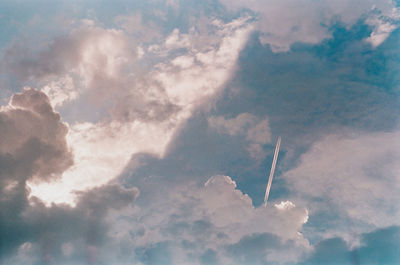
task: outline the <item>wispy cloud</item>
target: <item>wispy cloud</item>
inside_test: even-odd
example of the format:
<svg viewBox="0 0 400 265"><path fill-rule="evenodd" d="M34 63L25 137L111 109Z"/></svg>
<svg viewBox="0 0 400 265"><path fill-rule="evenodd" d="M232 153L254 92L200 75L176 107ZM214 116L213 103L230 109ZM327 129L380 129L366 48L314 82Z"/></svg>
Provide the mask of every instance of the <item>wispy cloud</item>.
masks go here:
<svg viewBox="0 0 400 265"><path fill-rule="evenodd" d="M332 234L337 233L342 236L349 240L353 240L349 233L349 229L356 233L368 231L374 227L382 227L394 225L398 225L400 210L397 203L399 199L396 191L400 184L398 177L399 167L397 162L399 158L399 132L368 133L338 134L330 135L312 145L309 151L301 156L299 164L294 168L282 175L290 184L290 188L296 196L308 206L313 213L320 211L333 211L344 218L348 217L353 221L343 223L339 222L328 230L325 226L325 232Z"/></svg>

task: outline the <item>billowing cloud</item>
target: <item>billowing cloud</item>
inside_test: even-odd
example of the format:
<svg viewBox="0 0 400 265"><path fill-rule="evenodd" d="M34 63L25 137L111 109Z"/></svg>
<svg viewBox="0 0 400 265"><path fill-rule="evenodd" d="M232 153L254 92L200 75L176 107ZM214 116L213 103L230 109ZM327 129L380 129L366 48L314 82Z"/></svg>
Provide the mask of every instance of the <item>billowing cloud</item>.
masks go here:
<svg viewBox="0 0 400 265"><path fill-rule="evenodd" d="M66 169L72 165L72 154L67 146L66 137L68 130L67 126L61 120L60 115L53 110L49 100L45 94L35 89L25 88L22 93L15 94L8 105L1 108L0 113L0 158L1 164L0 169L2 180L9 181L26 181L27 179L42 180L50 180L59 176Z"/></svg>
<svg viewBox="0 0 400 265"><path fill-rule="evenodd" d="M271 134L268 119L261 119L252 114L248 113L243 113L231 119L227 119L222 116L212 116L208 118L208 123L210 127L215 129L218 133L224 133L233 136L245 136L248 145L247 149L251 157L258 159L262 159L265 157L265 153L263 150L263 145L269 143L271 139Z"/></svg>
<svg viewBox="0 0 400 265"><path fill-rule="evenodd" d="M268 1L259 0L245 1L239 0L231 1L221 0L228 8L247 8L258 14L259 18L258 24L258 28L261 32L260 39L262 43L270 45L272 51L279 52L289 51L291 44L298 42L316 44L327 38L331 37L330 27L336 23L343 23L346 27L350 27L360 20L371 17L367 22L373 29L371 36L367 39L373 46L377 46L384 41L397 26L397 22L399 18L399 12L394 1L390 1L382 0L378 1L368 0L359 0L355 1L351 0L329 1L330 0L318 1L307 0L299 1L295 0L283 1L278 0Z"/></svg>
<svg viewBox="0 0 400 265"><path fill-rule="evenodd" d="M153 194L150 201L137 204L138 208L129 220L123 221L120 227L124 229L120 232L132 240L131 247L139 250L137 259L142 260L143 264L151 264L152 248L164 245L164 254L160 249L153 251L171 258L169 264L202 264L201 259L215 259L217 264L243 264L238 254L234 249L243 244L249 249L257 244L258 237L263 240L257 249L263 248L258 256L260 264L270 261L282 264L295 261L310 249L309 243L300 232L303 225L308 219L308 213L306 209L297 207L291 202L286 202L273 206L255 208L250 197L238 190L235 183L229 176L213 176L202 186L187 183L163 191L159 194ZM281 246L287 246L291 254L285 254L276 250ZM156 187L149 183L148 187L142 187L143 192L149 192Z"/></svg>

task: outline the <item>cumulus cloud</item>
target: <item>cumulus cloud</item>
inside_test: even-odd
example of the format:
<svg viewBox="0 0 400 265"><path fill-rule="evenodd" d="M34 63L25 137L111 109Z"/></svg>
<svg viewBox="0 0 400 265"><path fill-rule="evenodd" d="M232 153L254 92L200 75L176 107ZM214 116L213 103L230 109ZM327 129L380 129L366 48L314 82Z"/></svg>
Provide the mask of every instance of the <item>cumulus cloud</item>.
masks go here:
<svg viewBox="0 0 400 265"><path fill-rule="evenodd" d="M42 180L48 180L53 179L58 176L65 170L72 165L72 154L67 146L66 135L68 131L67 125L62 122L59 114L54 111L47 96L43 93L37 90L29 88L25 88L22 93L15 94L7 106L0 108L0 152L2 180L12 179L13 180L26 181L27 179Z"/></svg>
<svg viewBox="0 0 400 265"><path fill-rule="evenodd" d="M365 0L316 1L318 2L307 0L299 1L295 0L283 1L278 0L268 1L257 0L249 1L236 0L232 1L221 0L221 2L230 8L248 8L257 14L259 18L258 24L258 28L261 32L260 39L262 43L270 45L273 52L281 52L288 51L293 43L299 42L312 44L316 44L331 36L330 27L336 23L343 23L346 27L350 27L360 20L364 20L366 15L375 17L379 12L379 19L375 20L368 20L368 24L374 28L369 40L374 46L378 46L397 26L395 22L399 17L399 12L394 1L379 0L381 1Z"/></svg>
<svg viewBox="0 0 400 265"><path fill-rule="evenodd" d="M137 204L138 208L130 220L125 222L122 233L131 238L131 247L138 250L136 258L145 264L158 264L151 262L151 258L156 256L155 252L169 258L164 259L165 264L203 264L202 260L213 260L217 264L243 264L240 258L243 252L237 253L234 249L243 245L249 249L258 244L257 249L262 249L257 257L253 257L259 259L260 264L270 261L282 264L295 261L310 249L309 243L300 233L302 226L308 220L308 213L306 209L297 207L289 202L293 207L272 206L255 208L250 197L238 190L235 183L229 176L213 176L202 186L186 183L164 191L160 195L154 193L150 201L146 201L145 205ZM287 246L291 254L284 254L276 250L281 246ZM153 183L142 189L145 192L154 188ZM155 250L156 245L164 248ZM256 243L261 237L263 242Z"/></svg>
<svg viewBox="0 0 400 265"><path fill-rule="evenodd" d="M348 229L360 232L368 231L374 227L382 227L399 224L400 216L400 209L397 202L400 198L397 191L400 185L399 174L400 170L398 161L400 157L399 148L399 132L393 132L338 134L332 134L314 143L308 151L301 156L297 166L283 174L291 190L296 196L310 207L311 214L322 213L330 213L334 212L345 220L349 220L348 223L338 222L331 227L326 224L325 235L338 233L349 236Z"/></svg>
<svg viewBox="0 0 400 265"><path fill-rule="evenodd" d="M269 143L271 139L271 135L270 130L269 123L268 119L263 119L259 118L252 114L248 113L242 113L237 116L231 119L227 119L222 116L212 116L208 118L208 123L210 127L215 129L218 133L224 133L233 136L245 136L248 145L247 149L251 157L256 159L260 159L264 158L266 154L263 150L263 145Z"/></svg>

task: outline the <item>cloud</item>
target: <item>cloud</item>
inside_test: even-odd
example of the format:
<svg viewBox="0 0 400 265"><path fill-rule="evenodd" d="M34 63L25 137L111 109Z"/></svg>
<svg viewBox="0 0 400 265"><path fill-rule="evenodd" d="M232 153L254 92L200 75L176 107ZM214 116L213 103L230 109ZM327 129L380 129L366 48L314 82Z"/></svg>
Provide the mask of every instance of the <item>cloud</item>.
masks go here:
<svg viewBox="0 0 400 265"><path fill-rule="evenodd" d="M47 96L43 92L30 88L25 88L22 92L14 95L8 105L2 107L0 111L0 217L0 264L50 264L59 259L68 259L64 256L78 257L80 260L82 255L91 255L89 249L98 249L112 240L112 235L108 234L108 227L115 213L127 207L134 201L139 191L135 188L125 188L117 184L106 184L94 189L78 193L76 207L72 207L64 205L52 205L48 208L36 197L27 198L31 195L26 182L37 183L57 180L65 171L74 166L72 153L68 147L66 138L68 131L67 125L62 122L59 114L54 111Z"/></svg>
<svg viewBox="0 0 400 265"><path fill-rule="evenodd" d="M370 233L366 233L362 235L361 246L351 249L349 249L344 241L339 238L333 238L322 241L316 245L315 249L305 262L300 262L300 264L367 264L371 263L378 264L397 264L400 260L400 256L398 253L398 244L400 237L400 228L397 226L390 227L376 230Z"/></svg>
<svg viewBox="0 0 400 265"><path fill-rule="evenodd" d="M61 106L66 102L75 100L78 96L78 92L75 88L73 79L69 76L65 76L56 81L52 81L41 89L51 100L53 106L56 107Z"/></svg>
<svg viewBox="0 0 400 265"><path fill-rule="evenodd" d="M297 202L302 201L310 208L311 216L315 213L316 218L328 213L340 216L343 222L330 223L328 219L324 229L325 235L338 233L347 236L346 240L350 240L348 230L360 232L370 231L373 227L382 227L399 224L400 210L396 202L400 199L396 191L400 185L398 174L400 170L397 162L400 157L399 148L399 131L394 132L360 133L332 134L314 143L307 152L302 155L297 165L292 169L282 174L294 196L298 198ZM314 230L318 232L318 227Z"/></svg>
<svg viewBox="0 0 400 265"><path fill-rule="evenodd" d="M105 29L95 26L93 21L87 20L83 20L81 25L73 30L67 35L57 37L37 52L21 43L14 44L5 51L5 62L11 69L14 74L22 80L30 79L34 81L38 79L43 79L56 76L61 76L73 72L80 74L83 78L84 83L94 82L96 77L116 75L121 65L127 60L134 59L136 46L132 44L133 50L127 44L128 39L123 31L115 29Z"/></svg>
<svg viewBox="0 0 400 265"><path fill-rule="evenodd" d="M385 16L379 12L372 16L367 19L366 22L369 25L374 26L373 30L370 35L370 37L366 38L366 41L370 43L374 47L376 47L383 43L398 26L398 21L400 17L400 12L395 8L393 8L389 16Z"/></svg>
<svg viewBox="0 0 400 265"><path fill-rule="evenodd" d="M138 190L134 188L127 189L117 184L107 184L88 191L78 193L78 201L75 208L65 205L54 205L47 207L40 201L35 198L28 201L27 197L28 193L16 188L7 194L1 194L2 220L0 224L1 246L0 264L71 264L93 264L105 259L119 259L118 251L121 251L118 241L110 231L112 225L117 217L128 208L138 195ZM109 250L113 247L115 252L111 254L104 249ZM12 207L9 213L6 211Z"/></svg>
<svg viewBox="0 0 400 265"><path fill-rule="evenodd" d="M129 33L118 29L106 29L99 27L92 21L83 21L82 25L63 36L57 37L37 53L27 50L22 46L13 46L6 51L6 61L14 75L23 81L28 80L39 87L50 99L51 104L59 109L68 120L75 120L76 112L79 108L79 121L69 125L67 143L74 156L75 164L64 172L60 181L40 184L28 182L32 195L39 197L48 203L55 202L67 202L73 204L74 199L73 190L82 190L104 184L119 175L128 164L133 154L146 153L156 157L163 157L171 140L177 131L192 114L197 109L219 94L234 69L239 53L246 41L252 25L247 18L241 18L226 24L216 20L208 21L209 30L205 32L193 28L187 33L180 33L177 28L163 40L151 45L142 42L143 47L138 45ZM148 68L141 66L146 60L156 62ZM138 55L138 48L143 50Z"/></svg>
<svg viewBox="0 0 400 265"><path fill-rule="evenodd" d="M103 259L112 262L130 259L132 253L126 254L132 241L132 235L140 241L142 232L127 234L113 224L123 224L132 217L137 209L132 208L133 214L129 211L117 212L122 208L128 207L138 194L137 188L127 189L108 182L121 173L133 154L146 153L162 157L170 140L174 134L195 109L217 94L228 79L249 31L246 19L237 24L216 25L219 41L216 46L205 47L200 51L188 45L183 54L176 55L176 48L166 45L161 47L165 52L158 50L153 56L169 56L145 76L135 76L137 72L125 74L118 60L119 53L108 52L107 43L120 40L124 45L120 32L104 30L92 26L72 32L71 34L53 42L48 48L32 59L32 65L19 63L18 57L14 58L17 66L13 69L23 77L43 84L41 92L31 89L24 94L36 94L46 103L31 106L25 98L18 95L14 96L11 107L4 107L4 113L13 113L15 107L30 109L54 119L60 123L56 134L63 141L57 145L66 149L73 164L56 163L61 168L51 171L43 165L43 169L33 172L37 178L56 173L62 177L56 181L40 183L27 176L22 183L10 181L2 192L6 196L1 209L11 217L3 220L1 231L10 231L1 238L13 238L3 250L3 262L17 264L36 262L45 264L74 262L81 263L85 260L89 265ZM67 126L60 121L60 115L54 112L51 104L64 110L70 106L93 104L93 108L101 109L110 102L101 98L109 87L116 95L110 100L116 104L107 110L109 114L97 122L79 122ZM34 126L40 126L44 128L30 133L43 133L43 140L52 139L51 132L37 120L33 120ZM90 101L93 94L101 96L94 103ZM162 107L164 101L174 109L169 110ZM102 248L112 248L116 251L102 252ZM201 227L208 222L199 221L195 225ZM165 234L169 227L164 227L158 231ZM18 222L12 223L16 216L21 216ZM17 231L30 231L20 236ZM135 258L141 252L136 247ZM52 153L45 150L46 157ZM153 244L164 244L162 240ZM150 113L141 113L144 109ZM24 131L17 127L17 132ZM127 86L132 81L133 86Z"/></svg>
<svg viewBox="0 0 400 265"><path fill-rule="evenodd" d="M155 24L150 21L145 21L144 17L140 12L132 14L126 15L119 15L114 18L115 22L120 25L121 28L128 34L132 36L136 39L138 39L144 42L151 42L158 38L163 38L162 34Z"/></svg>
<svg viewBox="0 0 400 265"><path fill-rule="evenodd" d="M240 53L253 27L253 19L244 17L228 23L202 17L193 24L181 22L200 14L232 17L214 1L203 3L168 1L173 7L159 13L162 31L140 15L121 16L113 20L119 28L110 28L88 19L69 32L33 49L32 42L17 45L5 50L5 65L20 84L41 89L26 89L12 98L0 111L0 264L291 264L301 262L302 256L312 250L306 236L311 226L326 237L348 234L350 220L363 231L397 223L398 210L395 204L398 172L397 132L385 133L335 134L317 141L284 177L291 191L277 188L278 197L287 196L290 200L258 208L244 191L257 193L265 183L264 169L254 169L259 161L250 161L243 145L254 159L265 158L264 147L271 139L270 126L278 130L277 123L285 121L284 132L296 133L296 142L317 138L307 133L317 128L324 132L324 125L351 123L355 127L364 122L377 131L379 125L391 123L394 112L385 119L375 119L397 101L383 87L364 82L375 78L367 70L376 71L375 56L367 58L375 63L361 63L366 48L368 56L383 50L371 51L369 45L360 41L372 32L366 41L377 47L397 28L394 4L380 2L370 11L372 1L322 1L311 7L310 1L269 1L268 10L263 6L267 2L249 2L244 5L257 12L260 39L275 51L287 51L294 42L317 43L333 34L336 47L329 47L331 40L318 47L298 48L295 52L273 54L269 48L248 45L246 53ZM236 111L217 105L221 113L243 113L236 116L209 116L203 110L214 104L235 70L238 57L242 59L241 72L258 74L263 82L257 100L250 103L256 109L240 109L240 104L232 104ZM355 249L364 253L366 259L385 263L383 256L392 257L393 241L397 240L397 229L391 228L381 235L362 235ZM329 262L345 263L355 252L341 239L320 242L309 258L310 264ZM124 179L118 177L143 161L149 164ZM195 178L204 178L204 171L213 176L203 186L193 182ZM239 189L230 177L216 174L227 169L240 182ZM377 251L373 240L390 249L387 253ZM321 68L331 82L314 77ZM121 184L139 182L142 196L138 198L139 189ZM284 64L298 63L295 76ZM352 26L361 20L363 24L355 37ZM256 78L244 78L248 88L254 86ZM270 66L249 64L256 57ZM260 108L268 111L268 118L247 113L261 113ZM202 129L198 133L178 134L184 126L186 131ZM337 218L319 219L324 211ZM309 141L290 153L303 152ZM336 256L329 260L321 254L328 253ZM257 104L268 97L271 104ZM170 157L171 145L179 145ZM338 21L344 25L331 32ZM340 83L331 78L334 74L340 77ZM117 8L100 14L111 15ZM180 9L190 5L190 13ZM153 4L139 5L147 10ZM186 122L193 122L191 128L186 127ZM352 158L352 164L341 157ZM304 98L304 91L312 93ZM291 121L301 127L290 126ZM207 124L215 131L206 130ZM337 63L327 65L331 59ZM243 143L235 143L240 137Z"/></svg>
<svg viewBox="0 0 400 265"><path fill-rule="evenodd" d="M261 234L254 234L244 237L238 242L227 247L227 250L235 262L231 264L249 264L253 265L276 264L295 264L298 259L298 256L301 256L301 251L294 241L290 240L282 242L277 236L269 233L263 233Z"/></svg>
<svg viewBox="0 0 400 265"><path fill-rule="evenodd" d="M62 172L72 165L72 154L67 145L66 136L68 129L67 125L62 122L59 114L54 111L51 106L49 100L45 94L37 90L29 88L25 88L22 93L15 94L8 105L1 108L0 113L0 132L1 136L0 143L0 152L2 180L11 181L17 179L20 181L26 181L27 179L40 180L50 180L59 177Z"/></svg>
<svg viewBox="0 0 400 265"><path fill-rule="evenodd" d="M79 192L76 207L60 204L47 207L40 201L35 198L27 199L27 193L14 191L15 196L1 197L2 211L15 204L23 206L19 208L12 207L11 215L0 222L1 231L6 231L7 242L1 256L0 264L95 264L99 263L110 264L202 264L213 261L217 264L243 264L242 261L257 260L262 264L269 262L283 264L295 262L311 250L309 243L300 232L302 227L308 218L308 210L296 207L292 202L286 202L273 206L254 208L251 199L236 188L235 182L229 176L213 176L203 186L187 183L164 190L156 181L142 190L149 195L150 191L159 188L161 193L152 193L152 199L132 204L140 192L135 188L126 189L117 184L109 184L83 192ZM20 216L16 223L13 214ZM246 253L246 249L251 250L252 256ZM278 250L282 247L286 249L284 253Z"/></svg>
<svg viewBox="0 0 400 265"><path fill-rule="evenodd" d="M399 17L399 12L394 2L383 0L379 1L365 0L349 1L351 0L329 1L320 1L316 2L307 0L299 1L294 0L284 1L275 0L271 1L244 1L240 0L230 1L221 0L229 9L245 8L249 9L258 15L259 19L257 29L261 31L260 39L262 43L270 45L273 52L284 52L290 50L291 44L298 42L316 44L327 38L331 37L330 27L336 23L343 23L346 27L350 27L360 20L362 20L366 17L379 15L379 20L368 20L368 24L374 28L370 38L368 39L374 46L378 46L390 33L397 26L395 22ZM382 21L387 21L384 27Z"/></svg>
<svg viewBox="0 0 400 265"><path fill-rule="evenodd" d="M294 206L288 207L272 206L255 208L250 197L237 189L236 184L229 176L212 176L203 186L186 182L175 187L161 188L160 194L152 193L151 200L142 198L143 202L137 202L138 209L124 225L120 225L123 234L136 236L131 237L131 248L139 250L136 259L142 260L143 264L154 264L148 261L159 255L169 256L171 264L200 264L201 260L213 260L218 264L243 264L239 258L242 252L238 253L234 249L244 245L249 248L260 238L264 240L258 249L263 248L263 253L253 258L259 258L261 262L272 261L282 264L295 261L310 249L309 243L300 233L303 224L307 222L308 216L308 210ZM140 187L143 193L149 192L156 187L157 180L149 180L146 186ZM287 246L292 254L284 254L276 250L281 246ZM154 249L162 246L162 249Z"/></svg>
<svg viewBox="0 0 400 265"><path fill-rule="evenodd" d="M247 113L241 113L243 114L239 114L236 118L229 119L225 119L225 118L220 116L214 117L210 117L208 120L210 126L214 128L219 132L222 133L226 133L232 136L239 134L244 134L246 128L249 124L253 125L255 122L256 117L254 115Z"/></svg>
<svg viewBox="0 0 400 265"><path fill-rule="evenodd" d="M266 155L263 149L263 145L269 143L271 139L271 134L268 119L261 119L252 114L246 113L242 113L235 117L236 118L227 119L222 116L212 116L208 118L208 123L210 127L215 129L218 133L224 133L232 136L236 136L240 135L245 136L248 145L247 149L251 157L257 159L263 159Z"/></svg>

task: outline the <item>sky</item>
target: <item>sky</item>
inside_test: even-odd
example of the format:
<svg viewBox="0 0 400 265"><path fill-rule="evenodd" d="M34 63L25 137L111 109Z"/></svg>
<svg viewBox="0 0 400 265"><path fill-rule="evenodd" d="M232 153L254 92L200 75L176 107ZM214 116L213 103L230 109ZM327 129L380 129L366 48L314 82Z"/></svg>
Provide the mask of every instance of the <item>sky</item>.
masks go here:
<svg viewBox="0 0 400 265"><path fill-rule="evenodd" d="M0 0L0 265L229 265L400 264L400 31L400 2L392 0L155 0L142 1L70 0ZM268 203L264 207L264 195L278 137L282 140Z"/></svg>

